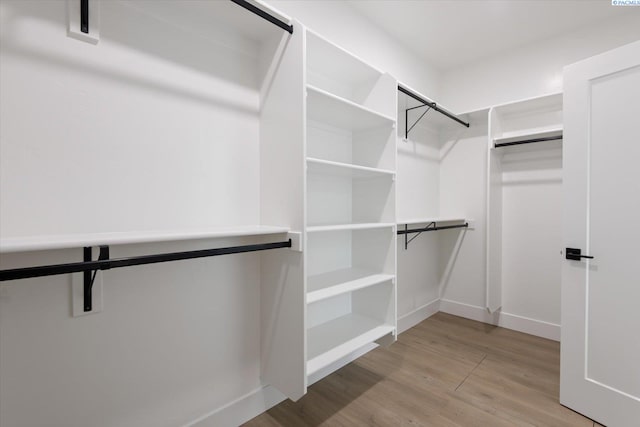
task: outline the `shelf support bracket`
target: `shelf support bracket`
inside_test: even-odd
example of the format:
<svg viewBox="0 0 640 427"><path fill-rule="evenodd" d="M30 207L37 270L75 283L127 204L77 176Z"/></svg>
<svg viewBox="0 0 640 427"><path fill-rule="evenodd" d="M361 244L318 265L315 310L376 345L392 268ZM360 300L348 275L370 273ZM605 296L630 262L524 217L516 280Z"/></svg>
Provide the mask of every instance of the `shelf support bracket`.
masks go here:
<svg viewBox="0 0 640 427"><path fill-rule="evenodd" d="M84 304L83 302L84 312L92 311L92 290L96 275L98 270L88 270L83 272L84 276ZM99 246L99 252L98 261L105 261L109 259L109 246ZM83 253L84 255L83 260L86 262L92 261L92 247L84 247ZM100 268L102 270L106 270L110 268L108 264L104 267Z"/></svg>
<svg viewBox="0 0 640 427"><path fill-rule="evenodd" d="M82 33L89 34L89 0L80 0L80 28Z"/></svg>
<svg viewBox="0 0 640 427"><path fill-rule="evenodd" d="M431 222L425 228L420 231L416 232L418 233L410 239L407 240L408 233L407 232L407 226L405 223L405 250L407 250L408 246L409 242L410 243L418 237L422 232L426 231L430 231L431 229L436 227L436 223L435 222Z"/></svg>
<svg viewBox="0 0 640 427"><path fill-rule="evenodd" d="M425 104L423 105L422 105L405 109L405 139L408 139L408 135L409 133L418 123L426 114L426 113L430 111L432 107L433 106ZM410 110L413 110L419 108L424 108L422 107L427 107L427 108L409 128L408 121L408 115Z"/></svg>

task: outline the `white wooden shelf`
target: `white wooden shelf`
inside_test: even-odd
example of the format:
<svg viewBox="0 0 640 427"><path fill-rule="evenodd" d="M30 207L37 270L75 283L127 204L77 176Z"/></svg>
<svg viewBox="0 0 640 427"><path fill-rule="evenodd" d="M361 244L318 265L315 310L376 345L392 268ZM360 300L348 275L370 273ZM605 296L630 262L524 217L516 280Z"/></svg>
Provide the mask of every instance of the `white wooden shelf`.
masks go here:
<svg viewBox="0 0 640 427"><path fill-rule="evenodd" d="M287 227L267 226L234 226L232 227L220 227L196 230L122 232L37 236L4 238L0 239L0 253L22 252L31 251L76 248L88 246L133 244L156 242L193 240L260 235L283 234L289 231Z"/></svg>
<svg viewBox="0 0 640 427"><path fill-rule="evenodd" d="M394 274L377 273L361 269L353 268L348 268L311 276L307 280L307 302L308 304L332 297L389 281L394 279Z"/></svg>
<svg viewBox="0 0 640 427"><path fill-rule="evenodd" d="M561 136L563 132L563 127L553 127L555 128L541 129L531 129L519 131L510 132L506 132L499 137L494 138L494 144L507 143L516 141L532 139Z"/></svg>
<svg viewBox="0 0 640 427"><path fill-rule="evenodd" d="M341 97L332 94L328 92L313 86L307 84L307 110L309 119L350 131L357 131L386 126L393 126L395 121L393 118L386 116Z"/></svg>
<svg viewBox="0 0 640 427"><path fill-rule="evenodd" d="M349 314L314 327L308 330L308 350L307 375L310 375L366 345L390 333L394 333L395 328L380 321L356 314Z"/></svg>
<svg viewBox="0 0 640 427"><path fill-rule="evenodd" d="M362 230L371 229L388 228L395 227L396 224L392 223L356 223L354 224L346 224L328 225L308 226L306 230L308 233L321 232L337 231L348 230Z"/></svg>
<svg viewBox="0 0 640 427"><path fill-rule="evenodd" d="M467 219L463 217L428 217L426 218L413 218L405 220L398 220L397 225L404 225L428 223L434 222L438 223L443 222L463 222Z"/></svg>
<svg viewBox="0 0 640 427"><path fill-rule="evenodd" d="M396 174L390 170L380 169L345 163L331 161L315 158L307 158L308 172L320 173L357 178L378 177L384 177L382 176L392 177Z"/></svg>

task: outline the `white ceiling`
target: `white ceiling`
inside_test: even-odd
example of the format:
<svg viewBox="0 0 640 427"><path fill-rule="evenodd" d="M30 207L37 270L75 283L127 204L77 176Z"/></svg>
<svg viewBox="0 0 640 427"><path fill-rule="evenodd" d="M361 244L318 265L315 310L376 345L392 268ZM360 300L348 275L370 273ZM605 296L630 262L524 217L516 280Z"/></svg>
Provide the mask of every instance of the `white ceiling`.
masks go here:
<svg viewBox="0 0 640 427"><path fill-rule="evenodd" d="M619 16L634 12L640 19L640 7L614 7L609 0L350 0L350 4L391 36L421 56L432 65L443 70L486 57L530 43L560 35Z"/></svg>

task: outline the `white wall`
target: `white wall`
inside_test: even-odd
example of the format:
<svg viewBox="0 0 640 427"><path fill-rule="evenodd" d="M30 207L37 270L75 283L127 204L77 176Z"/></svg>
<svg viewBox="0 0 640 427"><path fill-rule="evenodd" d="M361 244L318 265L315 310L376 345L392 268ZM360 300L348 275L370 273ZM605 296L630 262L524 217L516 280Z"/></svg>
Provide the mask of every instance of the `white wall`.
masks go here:
<svg viewBox="0 0 640 427"><path fill-rule="evenodd" d="M402 82L430 97L438 99L440 87L440 73L422 60L406 46L397 42L388 34L360 14L346 2L336 1L309 0L302 1L280 0L265 0L268 4L288 15L293 16L309 28L356 55L381 70L391 74Z"/></svg>
<svg viewBox="0 0 640 427"><path fill-rule="evenodd" d="M502 161L503 178L502 183L502 256L503 312L558 325L560 324L561 270L563 259L561 255L562 244L562 149L558 142L555 147L544 150L509 154L504 155Z"/></svg>
<svg viewBox="0 0 640 427"><path fill-rule="evenodd" d="M148 12L153 3L101 2L101 41L95 46L66 36L66 1L3 1L0 5L0 115L0 227L2 237L85 232L196 228L259 222L259 174L257 45L216 25L204 30L177 25ZM3 282L0 291L0 425L9 427L32 426L181 426L260 387L260 254L248 254L114 270L104 273L104 312L76 318L71 317L69 276ZM249 237L229 240L120 246L111 247L112 258L257 242ZM81 249L1 255L2 268L81 261Z"/></svg>
<svg viewBox="0 0 640 427"><path fill-rule="evenodd" d="M486 186L487 114L485 112L470 119L471 125L468 129L461 127L459 133L444 144L440 173L441 189L440 194L441 214L449 216L463 216L474 221L474 228L461 233L453 230L441 231L441 268L443 272L441 286L441 298L471 305L484 306L485 298L486 238Z"/></svg>
<svg viewBox="0 0 640 427"><path fill-rule="evenodd" d="M562 91L562 71L564 66L605 51L640 39L640 14L637 8L628 8L629 12L628 16L606 21L599 25L593 25L563 36L553 38L521 47L495 56L448 70L442 70L440 101L454 112L474 111L485 107Z"/></svg>
<svg viewBox="0 0 640 427"><path fill-rule="evenodd" d="M138 5L121 2L102 2L102 39L97 46L66 37L66 2L2 2L2 72L0 79L2 125L1 131L0 226L4 237L63 233L195 228L216 225L254 224L259 222L259 180L258 109L257 46L242 38L233 39L221 28L204 34L165 22Z"/></svg>

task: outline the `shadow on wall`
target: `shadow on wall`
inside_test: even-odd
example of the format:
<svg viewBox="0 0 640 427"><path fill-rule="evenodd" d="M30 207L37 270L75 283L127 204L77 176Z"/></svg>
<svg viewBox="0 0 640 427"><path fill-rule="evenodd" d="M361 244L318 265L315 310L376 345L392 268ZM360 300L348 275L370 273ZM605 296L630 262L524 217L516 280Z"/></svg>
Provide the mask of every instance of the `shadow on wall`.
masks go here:
<svg viewBox="0 0 640 427"><path fill-rule="evenodd" d="M257 43L227 30L228 26L212 21L206 32L179 25L180 19L169 21L164 19L167 2L101 2L101 41L96 47L67 37L66 1L22 1L17 2L3 2L1 6L1 47L3 55L11 54L83 75L116 81L149 91L165 93L210 105L232 109L244 114L257 114L258 102L257 90L260 84L258 72L259 47ZM46 49L39 43L41 37L50 37L57 33L61 38L50 42L59 45L59 50ZM170 78L186 68L196 72L192 82ZM141 54L147 56L143 60L147 65L149 59L157 62L158 66L145 69L135 66ZM246 102L247 94L255 91L255 101ZM215 10L210 7L207 18L215 19ZM183 14L198 12L185 6ZM225 92L218 89L216 81L225 86ZM188 5L200 5L189 1Z"/></svg>
<svg viewBox="0 0 640 427"><path fill-rule="evenodd" d="M449 283L455 265L463 244L468 229L453 229L451 230L438 231L441 233L440 243L441 247L440 256L441 265L439 291L439 297L442 298Z"/></svg>

